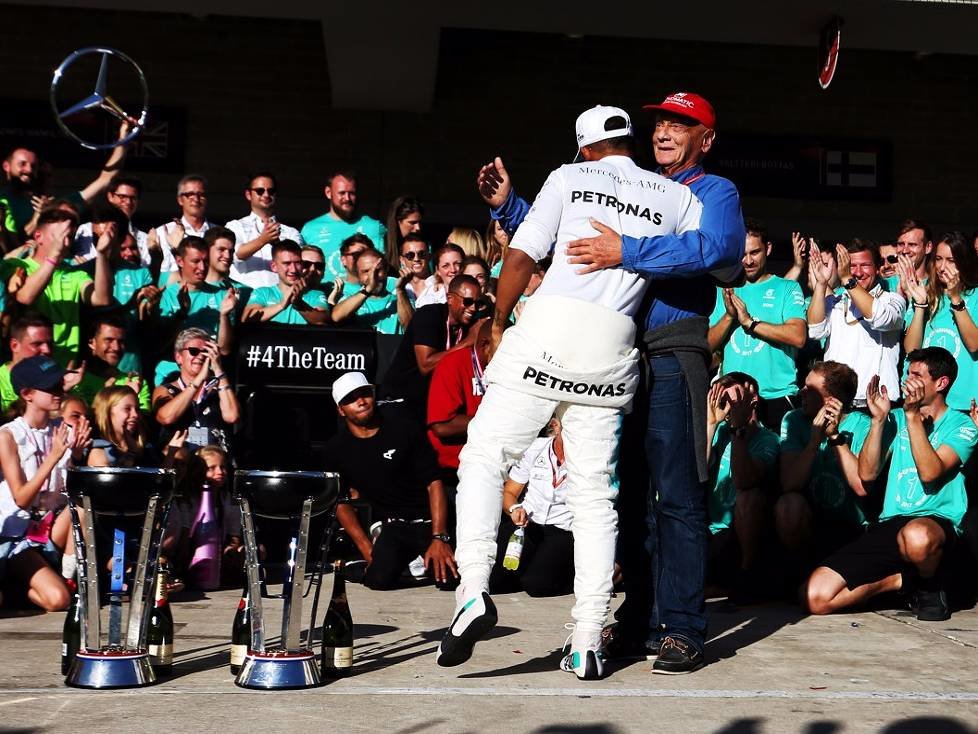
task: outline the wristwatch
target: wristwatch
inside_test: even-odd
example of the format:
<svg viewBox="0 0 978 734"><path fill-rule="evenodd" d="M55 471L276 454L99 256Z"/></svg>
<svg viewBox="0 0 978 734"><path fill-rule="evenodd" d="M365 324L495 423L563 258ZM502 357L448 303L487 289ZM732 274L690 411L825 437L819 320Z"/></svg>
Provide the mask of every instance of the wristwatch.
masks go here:
<svg viewBox="0 0 978 734"><path fill-rule="evenodd" d="M369 289L368 288L364 286L357 292L361 295L363 295L369 297L370 293Z"/></svg>
<svg viewBox="0 0 978 734"><path fill-rule="evenodd" d="M760 322L758 319L751 317L751 323L743 330L749 335L753 335L754 332L757 326Z"/></svg>
<svg viewBox="0 0 978 734"><path fill-rule="evenodd" d="M432 540L439 540L445 543L451 543L451 537L447 534L442 533L442 534L432 534Z"/></svg>
<svg viewBox="0 0 978 734"><path fill-rule="evenodd" d="M963 300L957 304L951 303L950 306L951 309L957 311L964 311L966 308L966 304Z"/></svg>
<svg viewBox="0 0 978 734"><path fill-rule="evenodd" d="M849 431L844 431L838 433L834 436L828 438L827 441L828 445L832 446L851 445L852 435Z"/></svg>
<svg viewBox="0 0 978 734"><path fill-rule="evenodd" d="M844 289L851 290L858 286L858 281L853 277L848 278L843 284Z"/></svg>

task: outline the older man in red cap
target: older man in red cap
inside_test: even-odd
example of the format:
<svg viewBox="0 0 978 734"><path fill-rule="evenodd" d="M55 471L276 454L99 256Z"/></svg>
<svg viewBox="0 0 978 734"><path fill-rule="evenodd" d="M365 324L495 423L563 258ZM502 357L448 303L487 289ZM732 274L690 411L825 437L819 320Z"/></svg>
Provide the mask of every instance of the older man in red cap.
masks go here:
<svg viewBox="0 0 978 734"><path fill-rule="evenodd" d="M715 140L716 114L708 101L695 93L679 92L645 108L656 112L652 142L659 173L688 187L704 206L698 230L640 238L624 236L593 220L598 236L569 242L567 252L583 274L617 266L653 279L648 293L644 341L649 363L648 426L625 428L623 441L633 450L622 450L620 507L621 559L626 566L627 601L619 611L617 628L611 628L609 654L619 652L657 655L653 673L688 673L703 667L706 630L704 587L707 541L706 397L710 356L706 333L717 293L712 276L729 281L738 275L746 238L738 191L731 181L705 173L701 163ZM514 232L529 206L516 195L499 157L479 171L479 192L508 232ZM645 482L645 467L627 466L628 457L641 454L644 441L649 481ZM648 496L638 486L648 486Z"/></svg>

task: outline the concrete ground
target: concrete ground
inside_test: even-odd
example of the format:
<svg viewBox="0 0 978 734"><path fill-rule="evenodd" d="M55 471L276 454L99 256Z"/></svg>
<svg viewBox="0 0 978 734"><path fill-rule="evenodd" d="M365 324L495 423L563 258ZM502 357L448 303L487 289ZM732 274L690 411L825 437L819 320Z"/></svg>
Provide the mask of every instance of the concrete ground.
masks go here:
<svg viewBox="0 0 978 734"><path fill-rule="evenodd" d="M557 669L572 598L531 599L522 594L495 597L501 622L468 664L452 670L436 667L433 653L452 612L453 596L429 587L378 593L350 584L349 597L356 626L355 675L318 689L294 692L254 692L235 687L227 667L228 637L239 594L233 591L177 596L172 606L177 629L174 676L156 685L138 690L96 692L66 688L59 673L60 635L64 614L22 614L0 618L0 732L290 732L568 732L603 734L637 731L742 734L880 732L942 734L978 732L978 611L958 611L947 623L921 623L908 613L872 612L818 618L802 616L795 607L771 605L737 608L723 600L710 601L711 636L707 668L688 676L652 676L648 661L615 668L606 680L585 683ZM270 629L277 629L281 602L267 602Z"/></svg>

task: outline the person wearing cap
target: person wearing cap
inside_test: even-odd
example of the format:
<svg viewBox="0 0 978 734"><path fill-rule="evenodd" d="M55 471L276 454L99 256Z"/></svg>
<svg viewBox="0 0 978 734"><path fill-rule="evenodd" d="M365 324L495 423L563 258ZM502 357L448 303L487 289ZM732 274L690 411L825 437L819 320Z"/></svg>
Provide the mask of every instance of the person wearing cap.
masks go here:
<svg viewBox="0 0 978 734"><path fill-rule="evenodd" d="M461 452L457 501L457 557L462 578L456 615L439 648L438 663L444 666L460 665L470 657L474 643L495 624L497 615L487 589L495 554L506 470L522 455L555 412L561 421L568 460L568 506L574 517L576 603L572 613L576 626L562 669L588 680L602 677L601 632L609 610L615 554L618 439L625 411L638 386L638 352L634 347L636 315L648 285L646 277L623 269L598 270L582 276L567 254L567 243L590 233L592 219L610 223L633 236L646 237L694 231L700 222L701 205L688 188L637 166L632 159L632 126L628 114L618 107L597 106L579 115L576 126L579 163L561 166L551 173L508 248L497 290L492 332L495 355L486 372L487 390L478 412L468 426L468 440ZM552 253L552 264L535 295L527 301L516 326L502 333L515 305L532 277L536 262Z"/></svg>
<svg viewBox="0 0 978 734"><path fill-rule="evenodd" d="M649 359L648 414L646 449L650 483L643 474L634 483L648 486L648 498L641 491L623 492L619 511L629 524L623 527L624 558L627 598L617 613L616 644L608 650L648 648L658 653L653 672L686 673L702 667L706 632L704 588L707 542L706 396L710 358L707 333L716 296L714 279L729 283L740 275L746 235L738 192L731 181L706 173L701 163L715 140L716 114L708 101L697 94L682 92L669 95L662 103L645 106L657 114L652 141L659 174L685 186L702 202L702 216L695 230L642 237L595 221L596 236L587 232L567 245L567 251L583 278L605 269L626 270L653 280L643 317L646 331L643 339ZM516 195L500 158L481 168L476 185L508 232L513 232L527 214L529 206ZM658 593L655 604L649 594ZM647 510L655 516L646 521Z"/></svg>
<svg viewBox="0 0 978 734"><path fill-rule="evenodd" d="M395 588L411 562L420 557L439 588L452 590L457 582L457 571L447 526L448 505L436 456L420 425L394 414L383 415L377 410L374 387L362 372L349 372L336 379L332 389L332 396L344 425L325 447L325 468L339 472L344 489L351 500L360 500L369 506L373 522L368 535L351 504L340 503L336 516L367 563L362 582L371 589L384 590Z"/></svg>
<svg viewBox="0 0 978 734"><path fill-rule="evenodd" d="M52 421L50 415L61 408L65 371L48 356L36 355L18 362L11 370L11 382L22 402L22 410L14 420L0 427L0 467L3 477L0 487L0 582L8 573L26 586L28 600L47 611L63 610L69 601L68 589L64 581L50 566L59 562L61 551L71 552L69 513L62 512L66 502L63 493L67 466L73 462L84 463L84 453L90 441L90 429L86 419L81 418L75 431L60 420Z"/></svg>

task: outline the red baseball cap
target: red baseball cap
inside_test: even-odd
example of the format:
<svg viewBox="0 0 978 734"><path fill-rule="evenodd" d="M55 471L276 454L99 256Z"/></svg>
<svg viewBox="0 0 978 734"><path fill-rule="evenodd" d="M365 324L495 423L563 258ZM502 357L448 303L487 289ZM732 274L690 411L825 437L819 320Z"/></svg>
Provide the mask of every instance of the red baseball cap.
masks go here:
<svg viewBox="0 0 978 734"><path fill-rule="evenodd" d="M716 116L712 105L703 97L694 93L678 92L669 95L659 104L649 104L642 107L646 110L660 110L688 117L697 121L711 129L715 129Z"/></svg>

